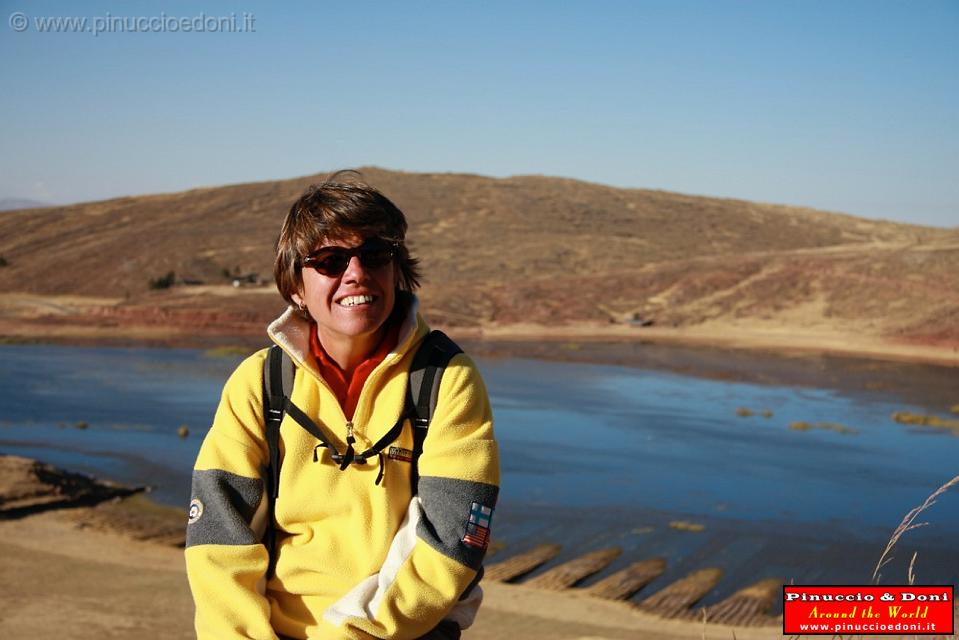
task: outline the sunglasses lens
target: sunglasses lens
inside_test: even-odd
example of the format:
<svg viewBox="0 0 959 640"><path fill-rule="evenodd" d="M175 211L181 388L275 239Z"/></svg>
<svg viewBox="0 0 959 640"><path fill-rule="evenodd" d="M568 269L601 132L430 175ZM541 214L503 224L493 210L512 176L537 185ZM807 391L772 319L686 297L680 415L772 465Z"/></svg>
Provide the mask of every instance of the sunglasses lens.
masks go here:
<svg viewBox="0 0 959 640"><path fill-rule="evenodd" d="M369 248L361 251L360 258L363 266L369 268L376 268L384 266L392 260L393 254L393 250L389 247L384 246L382 247Z"/></svg>
<svg viewBox="0 0 959 640"><path fill-rule="evenodd" d="M329 247L321 249L312 254L304 260L303 266L311 268L324 275L334 277L341 275L347 268L353 256L358 256L363 267L370 269L382 267L389 263L394 257L394 247L381 241L375 240L366 242L361 247L350 249L335 247Z"/></svg>
<svg viewBox="0 0 959 640"><path fill-rule="evenodd" d="M327 249L310 256L306 264L320 273L327 276L337 276L343 273L346 269L351 256L346 251L337 251L334 249Z"/></svg>

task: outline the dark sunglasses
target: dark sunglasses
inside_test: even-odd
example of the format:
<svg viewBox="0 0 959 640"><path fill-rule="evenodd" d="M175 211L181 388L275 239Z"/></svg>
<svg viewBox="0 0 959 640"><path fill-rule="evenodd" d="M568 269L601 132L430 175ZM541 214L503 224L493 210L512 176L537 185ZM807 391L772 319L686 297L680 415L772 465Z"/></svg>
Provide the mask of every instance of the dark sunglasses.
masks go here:
<svg viewBox="0 0 959 640"><path fill-rule="evenodd" d="M303 267L312 268L322 275L336 277L343 274L354 256L358 257L362 266L368 269L374 269L382 267L389 263L396 255L399 245L379 239L372 239L366 241L358 247L350 248L332 246L320 248L302 260Z"/></svg>

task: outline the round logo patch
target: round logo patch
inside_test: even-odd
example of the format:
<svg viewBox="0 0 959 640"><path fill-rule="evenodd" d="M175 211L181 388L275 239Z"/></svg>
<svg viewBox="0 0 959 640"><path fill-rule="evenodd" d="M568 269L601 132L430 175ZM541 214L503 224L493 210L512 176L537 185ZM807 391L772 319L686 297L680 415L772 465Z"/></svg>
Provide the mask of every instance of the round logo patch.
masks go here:
<svg viewBox="0 0 959 640"><path fill-rule="evenodd" d="M188 514L189 518L188 523L191 524L195 523L202 516L204 507L202 502L198 499L195 498L191 501Z"/></svg>

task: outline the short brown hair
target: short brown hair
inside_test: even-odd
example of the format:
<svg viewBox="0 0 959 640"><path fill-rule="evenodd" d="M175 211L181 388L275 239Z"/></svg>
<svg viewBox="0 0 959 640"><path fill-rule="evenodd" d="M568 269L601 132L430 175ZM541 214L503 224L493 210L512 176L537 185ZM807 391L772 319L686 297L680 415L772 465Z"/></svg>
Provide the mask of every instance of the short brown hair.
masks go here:
<svg viewBox="0 0 959 640"><path fill-rule="evenodd" d="M411 292L418 288L421 275L418 268L419 260L412 257L405 243L407 221L401 210L378 190L360 180L357 171L341 171L333 174L321 184L310 186L292 206L285 219L276 244L274 275L280 293L288 303L295 306L292 296L300 291L302 284L302 260L323 242L342 240L354 234L364 238L377 237L397 244L396 266L399 273L398 289Z"/></svg>

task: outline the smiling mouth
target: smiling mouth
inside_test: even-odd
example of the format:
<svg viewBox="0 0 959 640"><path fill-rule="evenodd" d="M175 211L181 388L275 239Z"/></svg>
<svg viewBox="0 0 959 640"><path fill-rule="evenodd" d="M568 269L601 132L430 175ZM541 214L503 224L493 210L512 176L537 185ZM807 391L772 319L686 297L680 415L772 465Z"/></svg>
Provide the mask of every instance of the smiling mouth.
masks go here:
<svg viewBox="0 0 959 640"><path fill-rule="evenodd" d="M375 298L371 295L357 295L355 296L348 296L338 301L337 304L344 307L353 307L372 303Z"/></svg>

